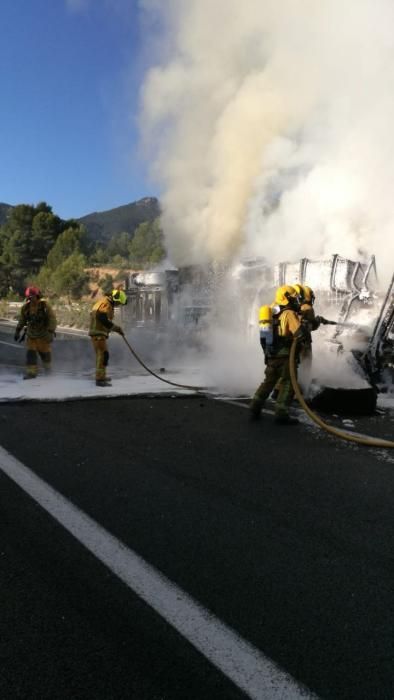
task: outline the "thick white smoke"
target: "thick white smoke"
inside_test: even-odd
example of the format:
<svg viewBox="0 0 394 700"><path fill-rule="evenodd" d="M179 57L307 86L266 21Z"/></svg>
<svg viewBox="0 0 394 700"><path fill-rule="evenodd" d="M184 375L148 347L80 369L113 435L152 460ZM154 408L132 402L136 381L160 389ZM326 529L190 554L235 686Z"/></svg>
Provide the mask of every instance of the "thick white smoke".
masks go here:
<svg viewBox="0 0 394 700"><path fill-rule="evenodd" d="M338 253L358 260L363 252L376 254L379 274L391 275L394 243L394 128L394 5L391 0L320 0L242 0L140 0L155 29L155 60L143 84L141 124L153 165L153 175L160 187L164 226L171 259L177 265L244 255L263 255L273 262Z"/></svg>

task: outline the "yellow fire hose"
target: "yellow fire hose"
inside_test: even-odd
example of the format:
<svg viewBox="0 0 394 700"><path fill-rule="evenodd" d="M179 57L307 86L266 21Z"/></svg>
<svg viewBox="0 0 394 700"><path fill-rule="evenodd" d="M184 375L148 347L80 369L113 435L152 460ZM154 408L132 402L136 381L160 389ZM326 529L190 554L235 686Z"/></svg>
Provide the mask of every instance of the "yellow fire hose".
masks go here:
<svg viewBox="0 0 394 700"><path fill-rule="evenodd" d="M382 439L371 437L363 437L343 431L337 429L324 422L317 414L312 411L306 403L302 394L297 380L296 367L296 353L297 339L294 339L291 347L290 356L290 374L291 380L295 394L300 404L309 417L320 427L330 433L342 439L373 447L379 447L394 448L394 442ZM123 334L123 338L129 350L142 367L149 373L161 381L173 386L198 391L206 391L209 387L202 387L177 383L163 378L154 372L145 364L132 347L125 336Z"/></svg>
<svg viewBox="0 0 394 700"><path fill-rule="evenodd" d="M198 391L196 392L208 390L208 387L201 387L181 384L173 382L169 380L165 379L154 372L146 365L144 363L129 343L126 337L123 334L122 336L128 348L132 354L142 367L153 376L157 378L161 381L173 386Z"/></svg>
<svg viewBox="0 0 394 700"><path fill-rule="evenodd" d="M379 447L394 448L394 442L373 437L364 437L336 429L323 421L317 414L312 411L305 401L300 389L297 379L296 368L296 353L297 339L295 338L292 344L290 354L290 375L293 388L297 399L304 410L311 419L320 427L330 433L342 439L373 447Z"/></svg>

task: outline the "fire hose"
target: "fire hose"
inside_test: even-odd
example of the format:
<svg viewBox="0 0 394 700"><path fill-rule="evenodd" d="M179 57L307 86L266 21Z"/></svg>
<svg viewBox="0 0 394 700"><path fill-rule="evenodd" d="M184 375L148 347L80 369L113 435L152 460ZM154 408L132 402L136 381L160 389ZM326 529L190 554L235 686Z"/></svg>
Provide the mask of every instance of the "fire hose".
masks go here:
<svg viewBox="0 0 394 700"><path fill-rule="evenodd" d="M206 391L209 387L203 387L181 384L165 379L157 374L146 365L131 346L126 337L123 334L122 336L128 348L132 354L142 367L153 376L161 381L173 386L198 391Z"/></svg>
<svg viewBox="0 0 394 700"><path fill-rule="evenodd" d="M326 423L315 413L310 408L305 401L297 380L296 367L296 350L298 339L295 338L291 346L289 362L290 366L290 375L293 388L296 396L301 406L310 418L320 427L330 433L342 439L374 447L379 447L394 448L394 442L377 438L365 436L360 436L337 429ZM122 336L130 352L144 369L153 376L163 382L176 387L194 390L198 392L207 390L207 387L202 387L177 383L163 378L157 374L146 365L132 347L125 336Z"/></svg>
<svg viewBox="0 0 394 700"><path fill-rule="evenodd" d="M311 409L307 404L303 396L297 380L296 365L296 350L298 339L294 338L291 348L289 362L291 382L297 399L301 406L309 417L320 427L326 431L342 439L373 447L379 447L394 448L394 442L378 438L366 436L361 436L340 430L326 423L315 413Z"/></svg>

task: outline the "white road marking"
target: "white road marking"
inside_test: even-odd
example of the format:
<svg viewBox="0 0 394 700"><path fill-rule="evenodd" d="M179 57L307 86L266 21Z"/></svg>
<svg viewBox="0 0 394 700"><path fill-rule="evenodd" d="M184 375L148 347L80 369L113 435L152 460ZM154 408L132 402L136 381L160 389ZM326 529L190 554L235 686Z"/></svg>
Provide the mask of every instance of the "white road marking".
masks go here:
<svg viewBox="0 0 394 700"><path fill-rule="evenodd" d="M225 398L217 397L213 397L215 398L215 400L232 405L246 409L249 409L249 405L238 401ZM269 409L263 408L262 413L269 415L274 415L274 411Z"/></svg>
<svg viewBox="0 0 394 700"><path fill-rule="evenodd" d="M18 344L17 342L11 343L9 343L5 341L0 341L0 344L5 345L11 347L15 349L25 349L25 348L24 344Z"/></svg>
<svg viewBox="0 0 394 700"><path fill-rule="evenodd" d="M17 484L129 587L170 624L228 678L251 698L258 700L295 700L299 698L317 698L298 684L264 655L168 579L152 566L108 532L0 446L0 469Z"/></svg>

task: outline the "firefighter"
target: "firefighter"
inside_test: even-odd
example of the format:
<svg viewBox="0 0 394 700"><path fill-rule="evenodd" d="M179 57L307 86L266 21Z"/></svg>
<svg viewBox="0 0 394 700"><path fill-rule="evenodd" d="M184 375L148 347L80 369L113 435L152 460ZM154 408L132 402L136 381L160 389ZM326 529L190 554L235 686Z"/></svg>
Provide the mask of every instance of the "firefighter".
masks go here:
<svg viewBox="0 0 394 700"><path fill-rule="evenodd" d="M45 373L49 373L51 368L52 360L51 344L55 336L55 332L57 324L56 316L51 306L48 301L42 298L42 294L38 287L30 286L25 289L25 300L21 308L14 336L14 341L21 342L26 336L26 367L24 379L32 379L37 377L38 371L37 354L39 355L43 365Z"/></svg>
<svg viewBox="0 0 394 700"><path fill-rule="evenodd" d="M310 363L312 358L312 341L311 332L317 330L322 325L336 325L336 322L328 320L322 316L316 315L313 307L315 299L314 291L309 286L305 285L294 284L293 286L296 290L299 296L300 302L300 311L301 321L305 330L305 335L302 352L302 359Z"/></svg>
<svg viewBox="0 0 394 700"><path fill-rule="evenodd" d="M315 315L313 305L315 300L315 296L313 290L309 286L297 284L292 285L299 296L300 302L300 309L299 313L301 318L301 322L304 328L305 333L301 356L302 361L310 366L312 361L312 338L311 333L319 328L321 321L321 317Z"/></svg>
<svg viewBox="0 0 394 700"><path fill-rule="evenodd" d="M300 302L300 315L303 322L305 322L306 327L309 332L316 330L322 321L322 317L316 316L313 308L315 297L313 290L307 285L294 284L293 286L299 296Z"/></svg>
<svg viewBox="0 0 394 700"><path fill-rule="evenodd" d="M315 295L313 291L309 286L305 285L294 284L293 286L296 290L300 299L300 314L303 322L305 322L306 327L309 332L316 330L322 325L336 325L336 322L328 320L320 315L315 315L314 309Z"/></svg>
<svg viewBox="0 0 394 700"><path fill-rule="evenodd" d="M278 288L275 295L275 302L271 307L272 321L270 330L267 334L268 343L261 334L260 339L264 351L266 367L264 380L257 389L250 404L251 417L255 419L260 418L262 407L274 388L278 384L279 390L275 405L275 422L287 425L297 424L299 419L289 416L289 408L294 395L294 391L291 382L289 360L291 345L294 337L302 338L305 332L298 314L299 310L299 298L295 289L289 285L285 285ZM262 310L260 310L260 319L262 316Z"/></svg>
<svg viewBox="0 0 394 700"><path fill-rule="evenodd" d="M110 332L115 332L123 336L124 332L121 327L113 323L114 311L114 306L125 305L127 302L127 297L124 291L115 289L98 300L93 306L90 317L90 326L89 333L95 353L96 359L96 386L102 387L111 386L110 378L106 376L106 370L109 360L109 355L107 341Z"/></svg>
<svg viewBox="0 0 394 700"><path fill-rule="evenodd" d="M304 331L302 347L300 349L300 358L305 372L305 376L310 376L312 361L312 337L311 333L319 328L321 324L325 325L328 324L335 325L335 322L329 321L323 317L315 314L314 307L315 295L313 291L308 285L292 284L298 295L300 305L299 314ZM280 380L270 396L275 400L278 396Z"/></svg>

